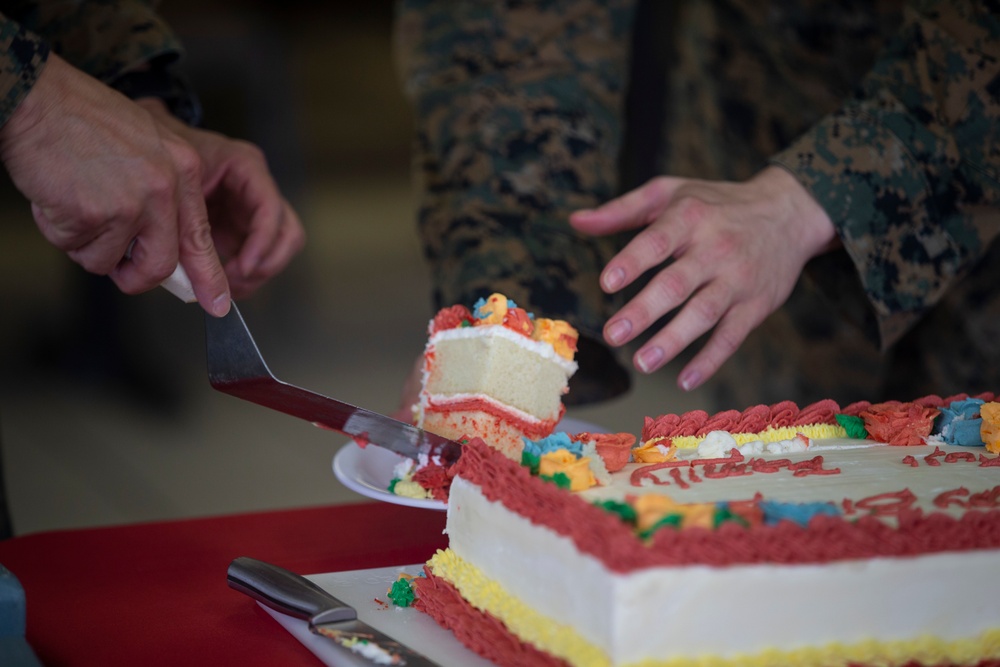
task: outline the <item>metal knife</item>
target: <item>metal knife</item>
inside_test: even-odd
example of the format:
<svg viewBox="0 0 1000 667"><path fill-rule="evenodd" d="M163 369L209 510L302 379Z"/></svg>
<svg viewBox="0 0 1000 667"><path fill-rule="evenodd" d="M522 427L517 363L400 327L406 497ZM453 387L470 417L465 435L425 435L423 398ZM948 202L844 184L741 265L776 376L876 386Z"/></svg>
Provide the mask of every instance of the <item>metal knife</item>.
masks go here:
<svg viewBox="0 0 1000 667"><path fill-rule="evenodd" d="M232 561L227 572L228 585L279 612L307 620L312 632L330 639L341 647L369 660L372 664L389 665L407 665L413 667L429 667L437 664L358 619L355 609L335 597L308 579L277 566L248 557L239 557Z"/></svg>
<svg viewBox="0 0 1000 667"><path fill-rule="evenodd" d="M309 421L315 425L344 433L361 445L374 444L415 460L421 456L438 457L442 464L447 465L457 460L461 451L461 444L401 421L280 381L269 370L236 305L233 301L229 313L221 318L205 314L208 372L211 385L221 392ZM188 277L179 264L173 275L162 284L165 288L183 301L190 302L195 300Z"/></svg>

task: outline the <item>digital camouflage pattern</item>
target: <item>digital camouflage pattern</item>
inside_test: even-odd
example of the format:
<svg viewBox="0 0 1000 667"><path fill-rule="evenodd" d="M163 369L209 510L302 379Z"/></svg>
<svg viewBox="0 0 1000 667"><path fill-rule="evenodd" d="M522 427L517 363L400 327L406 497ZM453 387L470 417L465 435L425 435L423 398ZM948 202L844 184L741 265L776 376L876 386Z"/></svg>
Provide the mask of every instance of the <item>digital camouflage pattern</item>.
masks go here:
<svg viewBox="0 0 1000 667"><path fill-rule="evenodd" d="M399 0L396 34L401 76L416 113L415 172L420 188L418 225L434 281L434 306L468 302L490 291L502 291L530 309L571 320L592 344L618 303L600 293L596 277L623 240L580 238L566 223L568 212L602 202L659 174L742 181L772 161L795 173L833 217L845 247L813 261L786 305L756 330L712 384L719 409L792 398L804 402L830 396L842 402L985 390L1000 386L1000 304L994 294L1000 284L993 240L998 230L998 67L996 2L917 2L853 0L705 0L674 3L586 0L530 3ZM590 390L570 393L578 402L606 398L628 387L609 354L578 374Z"/></svg>
<svg viewBox="0 0 1000 667"><path fill-rule="evenodd" d="M0 63L0 123L5 122L17 107L34 84L41 69L47 59L49 51L48 45L37 36L26 31L16 22L0 16L0 46L3 54Z"/></svg>
<svg viewBox="0 0 1000 667"><path fill-rule="evenodd" d="M593 239L575 233L565 221L572 210L595 206L617 194L616 156L619 152L633 8L629 0L588 1L554 0L527 3L453 2L446 0L407 1L402 4L397 24L397 45L406 93L414 102L417 118L414 157L420 188L418 223L426 257L431 264L435 308L458 303L468 304L499 290L527 310L570 321L582 333L578 359L583 366L568 397L577 399L595 392L596 399L609 387L617 394L627 387L627 374L599 341L604 320L616 302L602 293L594 277L619 248L614 239ZM595 378L594 386L579 385L579 378Z"/></svg>
<svg viewBox="0 0 1000 667"><path fill-rule="evenodd" d="M180 45L168 27L155 11L156 2L137 0L97 0L74 2L35 0L0 1L0 44L4 48L0 57L0 124L4 123L36 81L50 50L85 72L109 84L130 69L153 60L172 61L180 55Z"/></svg>
<svg viewBox="0 0 1000 667"><path fill-rule="evenodd" d="M813 260L790 303L755 334L723 377L731 387L737 374L761 373L808 401L830 395L843 402L861 397L875 400L985 391L1000 385L1000 248L994 241L1000 230L1000 20L997 3L967 2L909 2L872 66L842 103L771 159L792 171L828 211L845 249Z"/></svg>

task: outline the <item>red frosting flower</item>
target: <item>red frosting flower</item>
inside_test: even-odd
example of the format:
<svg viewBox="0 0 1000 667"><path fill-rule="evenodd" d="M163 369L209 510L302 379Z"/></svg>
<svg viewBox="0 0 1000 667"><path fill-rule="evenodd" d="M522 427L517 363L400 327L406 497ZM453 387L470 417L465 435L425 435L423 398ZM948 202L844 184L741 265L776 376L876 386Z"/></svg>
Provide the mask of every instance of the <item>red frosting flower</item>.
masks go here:
<svg viewBox="0 0 1000 667"><path fill-rule="evenodd" d="M924 445L927 436L931 433L934 418L939 414L939 410L914 403L903 403L894 401L872 405L860 413L869 434L874 440L896 446Z"/></svg>
<svg viewBox="0 0 1000 667"><path fill-rule="evenodd" d="M456 305L440 310L433 319L430 330L430 335L446 330L460 327L464 323L473 324L474 320L470 310L466 307L462 305Z"/></svg>
<svg viewBox="0 0 1000 667"><path fill-rule="evenodd" d="M521 308L510 308L504 316L503 321L503 326L517 332L530 337L534 328L534 324L525 310Z"/></svg>
<svg viewBox="0 0 1000 667"><path fill-rule="evenodd" d="M808 406L802 409L797 417L792 425L801 426L815 424L835 424L835 416L840 410L839 405L833 399L824 399Z"/></svg>
<svg viewBox="0 0 1000 667"><path fill-rule="evenodd" d="M738 423L735 428L734 433L758 433L764 431L767 427L770 421L771 411L769 406L765 405L758 405L745 409Z"/></svg>
<svg viewBox="0 0 1000 667"><path fill-rule="evenodd" d="M843 408L843 413L852 416L860 416L861 413L866 410L872 405L870 401L862 400L848 405Z"/></svg>
<svg viewBox="0 0 1000 667"><path fill-rule="evenodd" d="M431 463L426 466L416 471L413 476L413 481L417 483L429 492L434 499L441 501L448 501L448 494L452 480L452 474L449 474L449 468Z"/></svg>
<svg viewBox="0 0 1000 667"><path fill-rule="evenodd" d="M742 414L737 410L733 409L720 412L707 419L703 425L693 434L696 436L702 436L714 431L719 431L734 432L733 429L739 422Z"/></svg>
<svg viewBox="0 0 1000 667"><path fill-rule="evenodd" d="M644 442L654 438L666 437L670 437L674 435L681 420L679 416L675 414L666 414L655 418L645 417L641 437L642 441Z"/></svg>
<svg viewBox="0 0 1000 667"><path fill-rule="evenodd" d="M672 436L682 436L691 435L697 432L708 419L708 414L705 410L696 409L684 413L680 418L679 423L672 433L666 434Z"/></svg>
<svg viewBox="0 0 1000 667"><path fill-rule="evenodd" d="M794 422L799 412L798 406L792 401L786 400L775 404L771 408L771 427L780 428L791 426Z"/></svg>
<svg viewBox="0 0 1000 667"><path fill-rule="evenodd" d="M585 432L570 436L570 440L584 443L593 442L599 455L604 462L606 469L613 473L623 468L629 461L632 446L636 441L635 435L628 433L590 433Z"/></svg>

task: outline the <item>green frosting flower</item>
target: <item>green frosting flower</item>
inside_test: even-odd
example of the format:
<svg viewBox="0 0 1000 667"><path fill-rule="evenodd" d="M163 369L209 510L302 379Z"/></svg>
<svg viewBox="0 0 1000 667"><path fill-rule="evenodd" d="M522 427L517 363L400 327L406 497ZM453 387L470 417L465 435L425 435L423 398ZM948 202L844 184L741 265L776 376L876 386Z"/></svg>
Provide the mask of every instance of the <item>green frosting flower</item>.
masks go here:
<svg viewBox="0 0 1000 667"><path fill-rule="evenodd" d="M865 428L863 419L857 416L852 416L844 414L836 414L835 416L837 423L845 429L849 438L858 439L865 439L869 438L869 434Z"/></svg>
<svg viewBox="0 0 1000 667"><path fill-rule="evenodd" d="M541 475L538 477L540 479L554 483L561 489L571 489L571 478L564 473L558 472L551 476Z"/></svg>
<svg viewBox="0 0 1000 667"><path fill-rule="evenodd" d="M622 521L630 525L635 525L637 518L636 510L628 503L614 500L595 501L594 505L619 516Z"/></svg>
<svg viewBox="0 0 1000 667"><path fill-rule="evenodd" d="M406 608L412 605L416 597L409 579L400 576L392 585L388 593L388 598L396 605L400 607Z"/></svg>

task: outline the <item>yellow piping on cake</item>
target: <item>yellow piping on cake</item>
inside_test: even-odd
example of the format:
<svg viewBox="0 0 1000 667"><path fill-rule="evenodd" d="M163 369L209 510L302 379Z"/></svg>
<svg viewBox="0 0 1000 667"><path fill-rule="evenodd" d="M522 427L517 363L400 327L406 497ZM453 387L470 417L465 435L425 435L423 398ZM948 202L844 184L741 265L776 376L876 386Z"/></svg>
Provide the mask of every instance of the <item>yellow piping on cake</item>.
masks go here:
<svg viewBox="0 0 1000 667"><path fill-rule="evenodd" d="M810 425L781 427L769 427L760 433L734 433L730 434L739 446L755 441L770 442L776 442L793 439L797 434L802 434L811 439L847 438L847 432L842 426L826 424L814 424ZM654 438L646 442L669 440L673 446L683 449L695 449L708 436L678 436L672 438L666 437Z"/></svg>
<svg viewBox="0 0 1000 667"><path fill-rule="evenodd" d="M473 607L486 612L501 620L508 629L527 642L551 654L566 660L575 666L588 667L605 667L611 664L609 657L600 649L586 640L571 628L548 619L506 592L499 584L485 577L480 570L458 556L449 548L435 554L427 563L432 573L454 586Z"/></svg>
<svg viewBox="0 0 1000 667"><path fill-rule="evenodd" d="M924 637L911 640L887 642L867 641L850 645L836 643L821 647L808 647L791 651L769 650L753 655L680 657L669 659L651 659L630 663L623 667L769 667L776 665L791 667L845 667L858 664L897 667L913 661L927 665L971 666L987 659L1000 659L1000 628L989 630L974 638L954 640ZM532 609L506 591L497 583L484 576L480 570L447 549L436 553L428 563L432 573L454 586L472 606L497 618L516 636L540 649L565 660L575 667L602 667L611 665L610 657L571 628L556 622Z"/></svg>

